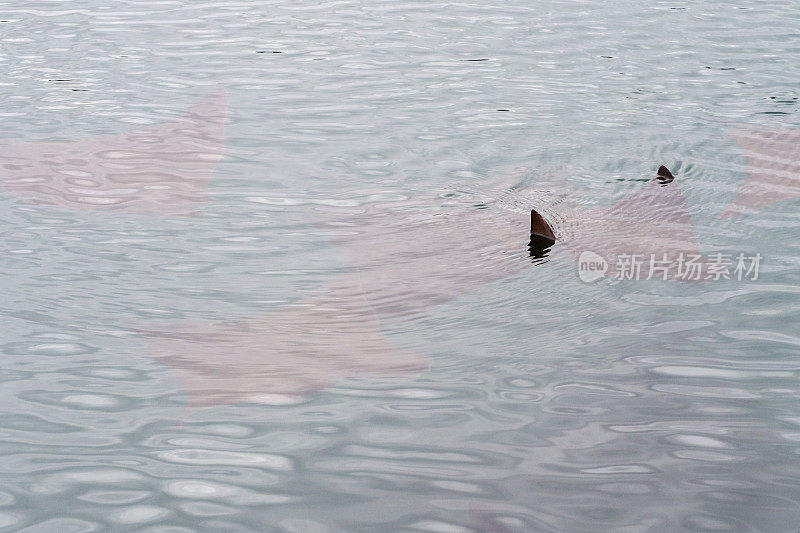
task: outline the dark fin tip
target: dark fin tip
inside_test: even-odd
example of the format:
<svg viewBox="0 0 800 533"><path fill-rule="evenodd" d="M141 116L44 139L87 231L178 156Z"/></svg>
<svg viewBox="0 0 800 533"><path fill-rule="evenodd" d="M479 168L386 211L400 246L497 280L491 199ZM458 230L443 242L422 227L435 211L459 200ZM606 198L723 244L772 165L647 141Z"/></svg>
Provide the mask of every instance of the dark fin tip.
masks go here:
<svg viewBox="0 0 800 533"><path fill-rule="evenodd" d="M666 185L670 183L675 179L671 172L666 166L663 165L658 168L657 174L657 179L661 185Z"/></svg>
<svg viewBox="0 0 800 533"><path fill-rule="evenodd" d="M555 243L555 236L550 226L544 218L535 210L531 210L531 228L530 230L531 234L535 234L551 240Z"/></svg>

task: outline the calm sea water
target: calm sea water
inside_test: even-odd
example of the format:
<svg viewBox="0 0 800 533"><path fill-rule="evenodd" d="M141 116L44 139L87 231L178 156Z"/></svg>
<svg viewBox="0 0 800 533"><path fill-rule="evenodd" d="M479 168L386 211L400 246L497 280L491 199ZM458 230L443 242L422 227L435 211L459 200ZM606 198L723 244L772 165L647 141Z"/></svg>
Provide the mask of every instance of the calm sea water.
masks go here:
<svg viewBox="0 0 800 533"><path fill-rule="evenodd" d="M0 4L0 229L3 241L0 449L0 529L31 532L100 530L341 532L346 531L796 531L800 526L800 331L799 196L789 188L769 201L733 218L721 216L748 180L778 159L785 175L795 175L800 67L800 9L795 2L542 2L234 1L19 1ZM638 205L630 230L645 232L652 212L684 209L702 253L763 255L758 279L687 282L602 279L584 284L572 253L559 243L540 265L526 256L528 210L536 206L568 231L570 220L641 191L662 163L673 170L686 204ZM613 236L603 229L589 241L601 252ZM751 129L767 133L761 150L746 142Z"/></svg>

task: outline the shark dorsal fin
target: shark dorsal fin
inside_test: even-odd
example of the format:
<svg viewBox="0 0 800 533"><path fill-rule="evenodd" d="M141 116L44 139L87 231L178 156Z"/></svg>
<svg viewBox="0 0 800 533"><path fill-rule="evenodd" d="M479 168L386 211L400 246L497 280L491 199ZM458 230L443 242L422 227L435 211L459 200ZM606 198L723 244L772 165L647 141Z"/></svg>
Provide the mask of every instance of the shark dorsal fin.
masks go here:
<svg viewBox="0 0 800 533"><path fill-rule="evenodd" d="M661 185L666 185L670 183L674 180L674 177L670 171L666 166L662 165L658 169L656 178Z"/></svg>
<svg viewBox="0 0 800 533"><path fill-rule="evenodd" d="M530 240L528 249L532 257L539 259L546 257L551 247L555 244L556 240L553 232L550 226L542 216L536 210L531 210L531 223Z"/></svg>
<svg viewBox="0 0 800 533"><path fill-rule="evenodd" d="M555 237L551 228L544 218L535 210L531 210L531 234L547 239L555 243Z"/></svg>

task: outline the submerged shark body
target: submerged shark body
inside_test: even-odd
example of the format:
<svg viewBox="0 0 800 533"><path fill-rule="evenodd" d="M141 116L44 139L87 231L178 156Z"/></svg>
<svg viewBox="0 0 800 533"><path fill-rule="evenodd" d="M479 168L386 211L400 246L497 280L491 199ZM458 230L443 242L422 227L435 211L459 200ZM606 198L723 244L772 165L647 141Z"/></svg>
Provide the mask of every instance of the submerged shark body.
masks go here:
<svg viewBox="0 0 800 533"><path fill-rule="evenodd" d="M558 224L551 225L537 210L531 210L531 240L529 245L531 256L541 257L557 242L561 242L568 251L577 258L587 251L600 257L609 265L620 265L634 257L641 261L674 262L681 258L695 257L702 263L706 260L700 252L694 227L683 196L673 175L665 166L660 166L655 179L611 207L576 210L561 214ZM677 270L663 272L655 279L676 279Z"/></svg>
<svg viewBox="0 0 800 533"><path fill-rule="evenodd" d="M393 376L420 372L428 366L424 357L398 348L382 334L396 320L422 315L433 306L445 303L476 286L510 276L529 265L522 237L528 230L528 222L516 212L501 209L494 190L477 210L472 201L430 209L412 209L404 203L347 214L335 226L340 234L336 242L345 250L352 268L346 273L336 276L305 299L274 312L257 316L236 324L210 321L181 322L150 333L151 354L173 368L190 394L190 408L241 401L273 401L277 398L294 397L327 387L344 378L360 376ZM612 263L618 255L635 252L644 254L697 252L697 243L683 197L672 181L672 175L664 168L658 178L611 207L571 211L564 222L552 225L534 210L532 214L531 239L551 247L558 241L576 256L586 249L595 250Z"/></svg>
<svg viewBox="0 0 800 533"><path fill-rule="evenodd" d="M526 267L524 243L518 238L526 232L527 222L514 213L456 205L450 210L413 210L405 203L374 210L367 208L358 213L345 213L331 228L337 231L336 243L343 249L351 266L347 272L336 276L303 299L278 310L235 323L203 320L169 324L146 330L150 354L172 368L189 394L189 410L223 403L288 401L352 377L389 377L420 373L429 366L426 357L397 347L384 333L397 320L421 315L433 306L448 302L472 287L500 279Z"/></svg>

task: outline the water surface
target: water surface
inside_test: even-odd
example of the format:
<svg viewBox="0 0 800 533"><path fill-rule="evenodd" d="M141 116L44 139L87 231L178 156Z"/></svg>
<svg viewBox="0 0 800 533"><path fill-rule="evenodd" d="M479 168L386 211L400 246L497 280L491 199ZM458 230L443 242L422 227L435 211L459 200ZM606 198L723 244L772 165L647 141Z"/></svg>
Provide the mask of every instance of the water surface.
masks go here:
<svg viewBox="0 0 800 533"><path fill-rule="evenodd" d="M112 528L157 531L791 531L800 527L798 380L799 200L789 193L734 217L723 216L748 178L776 157L790 174L797 164L779 141L797 136L800 10L791 2L537 2L478 3L221 1L73 2L18 1L0 6L1 223L3 243L0 527L13 531L88 531ZM573 252L558 244L543 264L532 264L526 253L528 211L534 206L556 218L608 207L641 190L662 163L674 171L701 252L764 256L758 280L581 282ZM746 131L780 132L759 159Z"/></svg>

